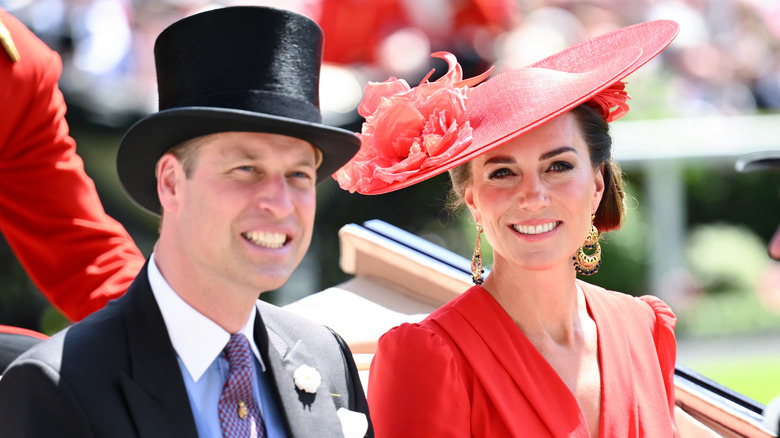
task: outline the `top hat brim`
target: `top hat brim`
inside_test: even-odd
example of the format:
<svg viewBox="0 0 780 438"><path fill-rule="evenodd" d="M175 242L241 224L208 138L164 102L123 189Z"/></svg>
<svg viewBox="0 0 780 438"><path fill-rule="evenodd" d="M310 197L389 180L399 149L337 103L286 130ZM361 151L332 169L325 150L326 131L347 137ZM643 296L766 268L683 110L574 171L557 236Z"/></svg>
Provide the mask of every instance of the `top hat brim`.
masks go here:
<svg viewBox="0 0 780 438"><path fill-rule="evenodd" d="M476 86L467 103L466 120L473 130L472 144L450 159L383 186L359 191L363 194L381 194L401 189L428 179L467 162L566 112L587 101L618 81L623 79L648 62L670 44L679 32L679 24L670 20L656 20L625 27L582 42L526 67L505 71Z"/></svg>
<svg viewBox="0 0 780 438"><path fill-rule="evenodd" d="M348 161L359 150L360 140L355 133L342 129L321 124L243 110L209 107L183 107L164 110L150 115L140 120L129 129L121 141L117 155L117 169L119 178L128 196L143 208L154 214L161 214L161 206L157 194L155 169L157 161L173 147L185 141L201 136L223 132L261 132L289 136L307 141L322 152L322 162L317 171L317 183L324 181Z"/></svg>
<svg viewBox="0 0 780 438"><path fill-rule="evenodd" d="M737 171L742 172L747 172L759 170L771 170L780 171L780 150L772 150L752 153L739 158L735 164Z"/></svg>

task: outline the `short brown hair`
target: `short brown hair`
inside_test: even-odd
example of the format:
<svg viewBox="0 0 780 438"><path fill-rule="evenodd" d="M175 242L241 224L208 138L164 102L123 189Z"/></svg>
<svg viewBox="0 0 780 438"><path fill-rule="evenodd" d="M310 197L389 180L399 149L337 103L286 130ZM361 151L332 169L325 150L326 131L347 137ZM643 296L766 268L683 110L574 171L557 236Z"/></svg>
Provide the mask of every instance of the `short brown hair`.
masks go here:
<svg viewBox="0 0 780 438"><path fill-rule="evenodd" d="M603 195L595 215L594 224L599 231L604 232L619 229L623 222L625 207L625 197L622 180L622 174L618 165L612 161L612 139L609 132L609 125L599 113L586 104L582 104L571 110L579 127L581 133L589 151L590 160L595 168L601 167L605 186ZM471 161L449 170L452 187L449 197L448 205L450 209L456 210L464 204L464 197L465 189L472 183Z"/></svg>
<svg viewBox="0 0 780 438"><path fill-rule="evenodd" d="M185 141L178 144L169 150L167 153L170 153L181 163L187 178L191 178L196 162L197 152L202 144L202 140L208 136L200 136Z"/></svg>

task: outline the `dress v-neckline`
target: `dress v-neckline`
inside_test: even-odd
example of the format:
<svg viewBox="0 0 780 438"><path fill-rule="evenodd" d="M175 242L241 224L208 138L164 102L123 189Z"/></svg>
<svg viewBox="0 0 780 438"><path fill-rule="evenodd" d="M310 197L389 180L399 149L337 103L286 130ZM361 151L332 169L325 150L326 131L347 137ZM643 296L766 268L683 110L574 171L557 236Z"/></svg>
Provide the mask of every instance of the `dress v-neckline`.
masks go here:
<svg viewBox="0 0 780 438"><path fill-rule="evenodd" d="M514 322L509 315L492 296L484 288L480 288L499 309L509 323L516 331L516 337L527 351L532 351L538 363L543 364L547 378L552 379L557 387L555 392L566 394L566 398L575 406L581 423L591 438L604 438L605 424L605 409L607 397L605 381L604 360L604 344L602 340L602 334L599 325L599 319L588 291L577 282L577 287L583 294L588 313L595 324L597 340L597 358L600 377L599 429L599 437L591 437L583 411L576 397L557 372L526 335Z"/></svg>
<svg viewBox="0 0 780 438"><path fill-rule="evenodd" d="M458 359L478 383L481 394L495 395L500 402L490 404L497 414L516 436L526 434L531 426L541 437L545 429L550 436L591 438L582 410L573 393L501 306L483 287L475 286L431 315L425 324L436 332L441 332L445 340L457 354ZM664 338L657 339L655 334L660 323L664 327L671 325L662 307L659 315L651 305L637 304L638 299L577 280L586 300L587 310L594 321L597 335L598 365L601 376L600 437L615 436L644 436L647 430L668 430L656 410L664 398L663 391L655 391L655 380L668 378L657 373L660 360L668 360L657 353L657 342L674 343ZM520 406L529 415L534 415L539 423L532 426L528 421L518 424L516 420ZM661 373L666 372L673 364L661 363ZM670 385L661 380L667 391Z"/></svg>

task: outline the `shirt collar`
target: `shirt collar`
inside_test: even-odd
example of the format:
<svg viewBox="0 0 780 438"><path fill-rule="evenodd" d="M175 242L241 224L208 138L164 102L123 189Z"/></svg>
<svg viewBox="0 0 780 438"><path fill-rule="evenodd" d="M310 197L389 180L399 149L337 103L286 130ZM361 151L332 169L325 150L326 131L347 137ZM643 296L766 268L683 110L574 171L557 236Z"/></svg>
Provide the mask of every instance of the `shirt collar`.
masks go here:
<svg viewBox="0 0 780 438"><path fill-rule="evenodd" d="M174 349L194 381L197 382L209 366L222 352L229 340L231 334L187 303L174 291L161 274L152 253L148 267L148 275L152 291L159 307ZM265 372L265 367L254 340L254 327L256 312L251 312L247 321L240 331L247 337L253 352Z"/></svg>

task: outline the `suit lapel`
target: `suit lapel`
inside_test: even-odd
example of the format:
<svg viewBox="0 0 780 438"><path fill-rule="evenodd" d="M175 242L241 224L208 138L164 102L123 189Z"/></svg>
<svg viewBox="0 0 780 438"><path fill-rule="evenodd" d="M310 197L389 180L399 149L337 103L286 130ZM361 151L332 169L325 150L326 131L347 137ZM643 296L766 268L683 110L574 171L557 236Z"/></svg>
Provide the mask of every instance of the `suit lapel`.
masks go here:
<svg viewBox="0 0 780 438"><path fill-rule="evenodd" d="M329 393L326 382L322 383L316 394L306 394L295 387L293 376L295 370L302 365L314 366L315 362L306 363L305 358L309 357L304 341L298 339L294 341L275 329L273 319L264 320L258 311L255 326L255 340L276 386L277 399L281 408L287 432L290 437L329 436L328 431L341 431L341 427L334 413L336 409Z"/></svg>
<svg viewBox="0 0 780 438"><path fill-rule="evenodd" d="M255 342L266 366L266 370L271 374L274 387L274 392L276 396L276 401L279 406L287 435L291 437L297 436L300 425L297 416L295 416L286 397L282 397L279 389L285 387L283 380L286 373L282 358L285 354L279 355L277 348L271 348L268 334L263 320L259 312L256 316L254 330ZM286 344L280 346L284 352L287 348Z"/></svg>
<svg viewBox="0 0 780 438"><path fill-rule="evenodd" d="M156 436L163 437L196 437L197 433L189 400L173 347L159 309L151 290L146 264L128 290L124 310L128 341L130 366L128 374L122 376L121 382L131 414L134 420L140 436L147 437Z"/></svg>

